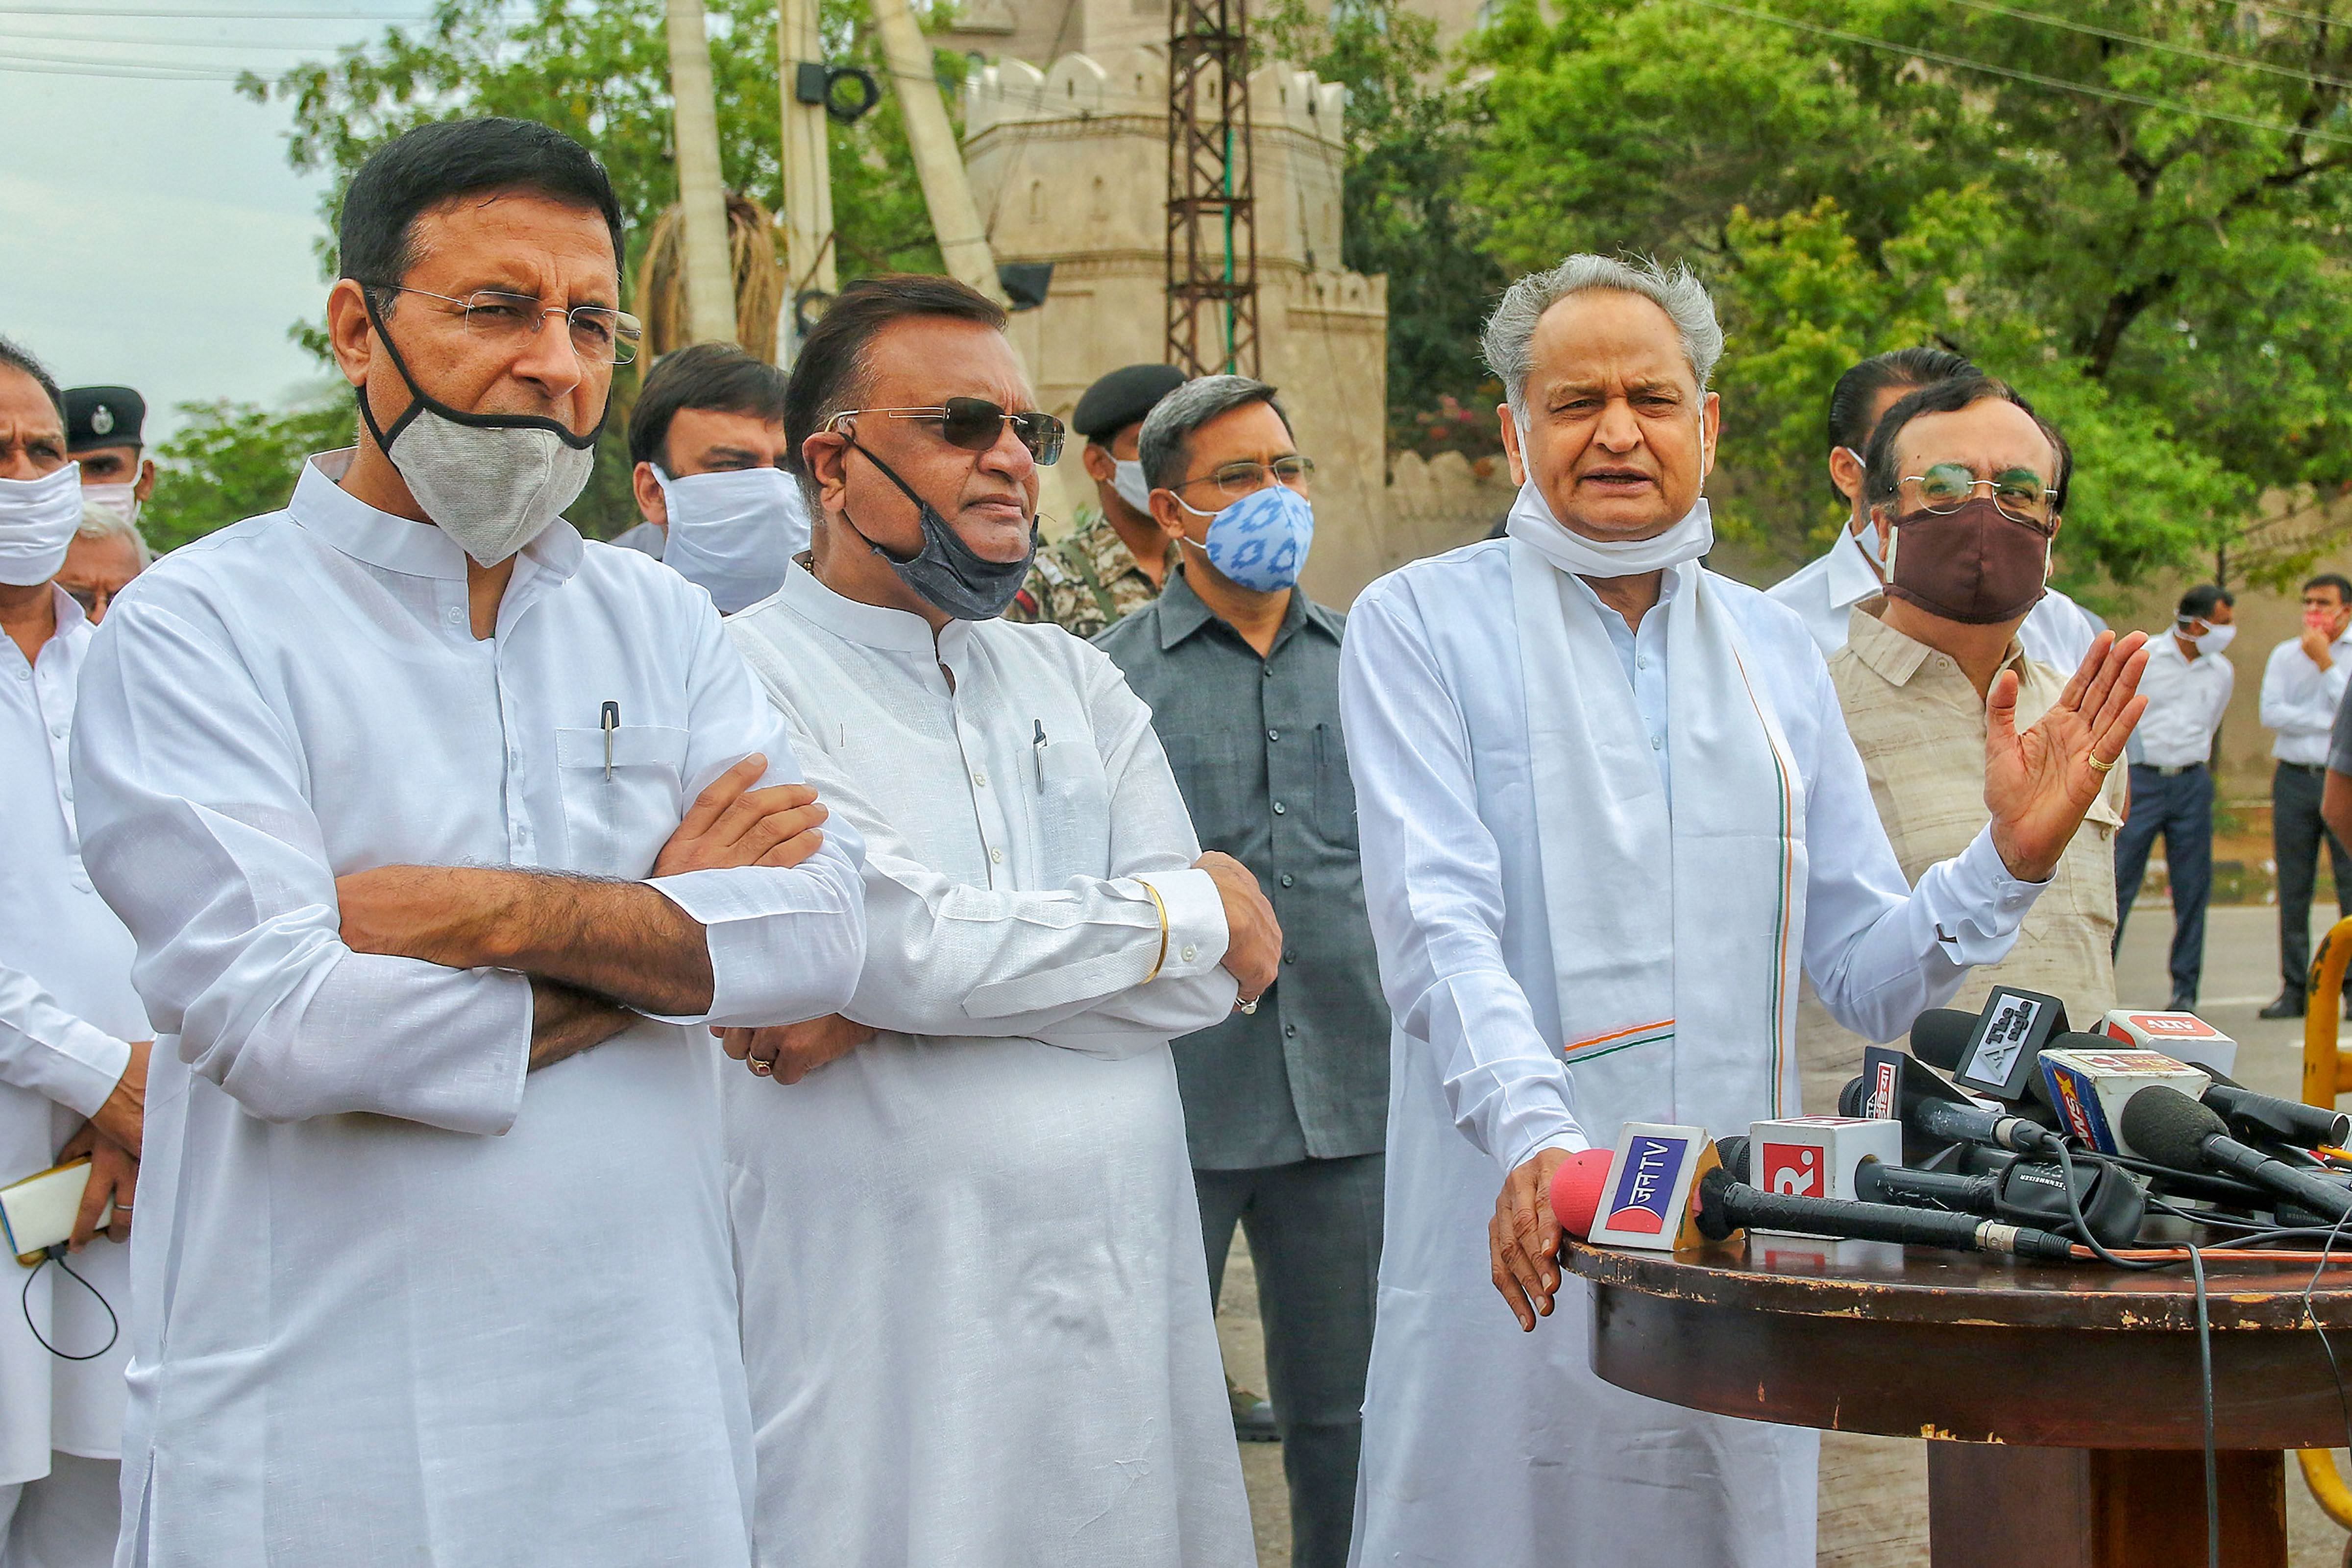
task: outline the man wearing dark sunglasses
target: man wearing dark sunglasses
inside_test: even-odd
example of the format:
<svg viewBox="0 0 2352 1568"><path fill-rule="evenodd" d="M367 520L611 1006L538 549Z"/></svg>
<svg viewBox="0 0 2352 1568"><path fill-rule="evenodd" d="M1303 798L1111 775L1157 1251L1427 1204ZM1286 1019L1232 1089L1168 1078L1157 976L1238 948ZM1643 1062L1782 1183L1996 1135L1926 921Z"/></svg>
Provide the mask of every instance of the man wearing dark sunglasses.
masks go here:
<svg viewBox="0 0 2352 1568"><path fill-rule="evenodd" d="M1102 653L1058 630L999 618L1028 568L1041 464L1058 456L1059 423L1037 413L997 306L951 279L871 278L847 287L804 342L787 392L787 436L814 519L810 566L793 563L778 593L730 621L730 632L788 719L831 810L866 835L867 963L841 1014L786 1029L729 1031L726 1136L758 1464L755 1534L763 1568L858 1563L1223 1564L1250 1559L1250 1528L1217 1351L1171 1040L1252 1006L1276 977L1282 941L1273 909L1239 862L1202 852L1147 710Z"/></svg>

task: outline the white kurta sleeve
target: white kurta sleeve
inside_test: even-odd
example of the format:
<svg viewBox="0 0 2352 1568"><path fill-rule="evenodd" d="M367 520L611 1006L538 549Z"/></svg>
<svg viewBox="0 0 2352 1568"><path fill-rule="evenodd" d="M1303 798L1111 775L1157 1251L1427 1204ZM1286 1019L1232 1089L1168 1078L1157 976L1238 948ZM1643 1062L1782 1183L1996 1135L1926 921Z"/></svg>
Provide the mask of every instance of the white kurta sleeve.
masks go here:
<svg viewBox="0 0 2352 1568"><path fill-rule="evenodd" d="M1929 867L1916 888L1907 890L1869 790L1866 772L1846 728L1826 671L1817 680L1819 746L1807 808L1808 887L1804 946L1804 967L1828 1010L1842 1025L1874 1040L1889 1040L1906 1030L1920 1012L1950 999L1970 967L1998 962L2010 952L2025 915L2047 884L2022 883L2008 874L1986 827L1959 855Z"/></svg>
<svg viewBox="0 0 2352 1568"><path fill-rule="evenodd" d="M1455 1125L1507 1172L1543 1148L1582 1149L1589 1145L1575 1117L1566 1068L1539 1031L1525 994L1506 967L1501 941L1505 913L1499 848L1479 812L1467 728L1411 607L1391 592L1359 603L1350 613L1341 662L1340 696L1347 744L1358 800L1366 898L1386 996L1398 1026L1415 1046L1431 1053Z"/></svg>
<svg viewBox="0 0 2352 1568"><path fill-rule="evenodd" d="M1189 869L1198 852L1190 821L1143 706L1105 659L1087 695L1108 787L1111 877L1078 878L1050 891L998 891L955 883L921 862L909 841L793 721L795 737L835 820L852 822L863 838L868 957L846 1017L878 1029L914 1035L1030 1038L1074 1045L1128 1031L1166 1038L1206 1027L1231 1010L1234 983L1219 967L1228 942L1222 904L1206 873ZM1157 977L1145 984L1161 947L1160 915L1140 880L1149 876L1170 918L1165 956Z"/></svg>
<svg viewBox="0 0 2352 1568"><path fill-rule="evenodd" d="M341 943L334 877L306 790L310 769L334 760L307 758L236 653L234 634L201 606L167 608L152 593L115 606L84 667L71 754L84 860L94 884L135 936L139 955L132 977L159 1034L176 1035L180 1057L256 1115L274 1122L364 1111L472 1134L503 1133L520 1106L532 1020L529 981L518 973L454 969L414 959L354 953Z"/></svg>
<svg viewBox="0 0 2352 1568"><path fill-rule="evenodd" d="M31 1092L71 1109L86 1118L93 1116L110 1096L130 1061L131 1046L65 1010L40 984L21 971L0 967L0 1082Z"/></svg>
<svg viewBox="0 0 2352 1568"><path fill-rule="evenodd" d="M652 879L650 884L705 926L714 984L711 1006L706 1014L662 1021L726 1026L793 1023L837 1012L850 1000L865 957L866 940L862 839L828 796L823 846L816 855L794 868L751 867L701 871ZM803 781L788 727L767 698L705 598L693 596L701 622L689 680L690 740L684 771L688 800L744 758L757 752L768 759L761 787Z"/></svg>

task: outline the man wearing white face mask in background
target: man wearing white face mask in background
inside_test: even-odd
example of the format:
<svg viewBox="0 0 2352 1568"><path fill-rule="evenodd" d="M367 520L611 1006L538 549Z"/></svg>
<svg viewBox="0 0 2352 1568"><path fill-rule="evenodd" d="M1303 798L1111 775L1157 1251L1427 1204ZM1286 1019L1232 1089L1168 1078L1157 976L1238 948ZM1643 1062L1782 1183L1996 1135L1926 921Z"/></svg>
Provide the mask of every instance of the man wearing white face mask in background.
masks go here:
<svg viewBox="0 0 2352 1568"><path fill-rule="evenodd" d="M1040 550L1005 615L1015 622L1050 622L1082 638L1089 638L1149 603L1162 591L1175 560L1175 549L1159 531L1139 455L1139 428L1159 400L1185 381L1181 371L1166 364L1137 364L1111 372L1089 386L1072 413L1072 429L1085 440L1080 461L1096 486L1096 505L1080 507L1069 534Z"/></svg>
<svg viewBox="0 0 2352 1568"><path fill-rule="evenodd" d="M1379 1248L1389 1020L1363 904L1354 795L1340 729L1337 673L1346 619L1296 586L1313 539L1312 461L1297 452L1287 417L1270 385L1234 374L1192 381L1157 403L1139 439L1156 518L1183 555L1159 598L1095 639L1146 703L1202 842L1238 859L1260 879L1286 927L1281 978L1257 1009L1179 1040L1174 1048L1213 1295L1219 1289L1237 1222L1249 1237L1291 1510L1294 1568L1339 1568L1347 1557Z"/></svg>
<svg viewBox="0 0 2352 1568"><path fill-rule="evenodd" d="M2235 637L2233 595L2216 584L2199 584L2183 593L2171 633L2153 641L2142 690L2149 708L2131 743L2129 815L2116 842L2116 950L2142 882L2148 855L2158 834L2163 836L2175 928L2169 950L2172 1010L2193 1010L2198 1001L2210 879L2214 782L2209 765L2216 736L2234 688L2234 666L2222 653Z"/></svg>
<svg viewBox="0 0 2352 1568"><path fill-rule="evenodd" d="M1919 347L1884 352L1852 366L1836 382L1828 406L1828 480L1849 508L1845 526L1823 554L1768 591L1769 596L1797 612L1826 657L1845 647L1852 608L1885 591L1881 549L1864 491L1864 455L1879 421L1900 398L1928 384L1979 373L1966 357L1944 349ZM2047 586L2018 635L2029 656L2066 673L2077 667L2100 626L2069 597Z"/></svg>
<svg viewBox="0 0 2352 1568"><path fill-rule="evenodd" d="M1589 1292L1571 1288L1548 1327L1560 1283L1548 1184L1570 1151L1612 1144L1627 1119L1704 1124L1719 1136L1798 1103L1791 1024L1800 967L1846 1026L1887 1040L1955 990L1968 966L2003 956L2137 718L2137 639L2101 639L2095 679L2078 678L2038 726L2017 732L2013 674L1990 692L1985 832L1908 889L1887 845L1818 648L1791 611L1697 565L1713 540L1703 489L1720 420L1706 382L1723 343L1708 297L1686 270L1580 255L1508 288L1486 330L1486 359L1506 389L1501 434L1521 487L1507 535L1406 567L1369 587L1350 612L1341 697L1360 808L1367 900L1395 1024L1381 1293L1367 1401L1354 1561L1454 1563L1467 1540L1494 1565L1659 1563L1810 1568L1814 1559L1814 1434L1699 1414L1615 1389L1589 1370Z"/></svg>
<svg viewBox="0 0 2352 1568"><path fill-rule="evenodd" d="M68 389L63 392L68 455L79 464L85 507L119 517L134 527L142 508L152 493L157 478L155 463L144 454L142 435L145 404L141 393L126 386L90 386Z"/></svg>
<svg viewBox="0 0 2352 1568"><path fill-rule="evenodd" d="M89 873L138 940L140 991L162 1032L147 1150L154 1239L136 1258L123 1568L253 1563L747 1564L752 1455L718 1141L718 1052L705 1025L781 1023L832 1011L849 997L864 953L856 836L824 832L788 744L704 595L643 555L583 540L558 515L579 493L635 322L619 312L622 220L604 170L559 131L508 119L425 125L373 152L345 193L327 335L362 412L361 444L307 463L289 505L174 551L115 606L86 664L73 768Z"/></svg>
<svg viewBox="0 0 2352 1568"><path fill-rule="evenodd" d="M82 511L76 467L65 455L64 413L55 385L30 355L0 339L0 658L16 678L0 678L0 1186L87 1154L93 1164L69 1264L88 1289L47 1262L30 1276L5 1264L0 1270L0 1563L10 1568L93 1568L110 1560L119 1518L119 1461L129 1344L108 1314L129 1312L128 1233L135 1197L151 1028L131 983L131 936L94 891L79 856L74 789L66 767L79 674L93 636L77 604L53 584ZM110 1229L93 1230L108 1200L116 1205Z"/></svg>
<svg viewBox="0 0 2352 1568"><path fill-rule="evenodd" d="M807 548L810 531L804 498L783 468L785 375L732 344L691 345L664 357L646 379L627 426L635 497L645 520L612 542L651 554L709 592L721 614L732 613L776 591L789 559Z"/></svg>

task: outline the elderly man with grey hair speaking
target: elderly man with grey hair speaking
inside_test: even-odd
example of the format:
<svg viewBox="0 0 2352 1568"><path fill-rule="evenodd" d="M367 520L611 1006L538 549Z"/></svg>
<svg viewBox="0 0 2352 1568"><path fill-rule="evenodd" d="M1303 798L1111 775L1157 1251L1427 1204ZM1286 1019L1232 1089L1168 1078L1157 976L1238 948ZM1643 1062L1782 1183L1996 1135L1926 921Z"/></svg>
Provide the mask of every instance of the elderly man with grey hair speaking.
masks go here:
<svg viewBox="0 0 2352 1568"><path fill-rule="evenodd" d="M1814 1562L1814 1435L1696 1413L1612 1388L1588 1370L1587 1296L1560 1291L1549 1178L1572 1151L1612 1143L1626 1120L1703 1124L1718 1136L1798 1105L1792 1019L1799 965L1841 1022L1883 1040L1952 994L1969 966L2000 959L2137 720L2141 638L2102 634L2053 709L2021 733L2015 674L2000 675L1988 698L1987 830L1909 889L1889 849L1822 657L1796 613L1699 564L1713 539L1703 485L1715 459L1720 408L1706 384L1723 341L1705 289L1684 269L1581 255L1512 286L1488 324L1484 347L1508 400L1497 410L1518 493L1506 536L1408 566L1370 586L1353 606L1342 663L1342 703L1360 804L1368 905L1394 1020L1384 1250L1358 1487L1357 1563L1479 1562L1796 1568Z"/></svg>

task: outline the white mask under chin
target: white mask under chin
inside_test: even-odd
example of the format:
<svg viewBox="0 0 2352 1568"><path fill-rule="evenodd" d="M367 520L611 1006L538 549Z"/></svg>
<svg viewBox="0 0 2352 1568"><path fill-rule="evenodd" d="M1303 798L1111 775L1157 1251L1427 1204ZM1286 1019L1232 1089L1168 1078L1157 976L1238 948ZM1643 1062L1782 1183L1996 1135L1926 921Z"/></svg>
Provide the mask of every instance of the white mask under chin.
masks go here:
<svg viewBox="0 0 2352 1568"><path fill-rule="evenodd" d="M583 492L593 468L594 448L570 446L551 430L528 427L483 428L458 424L429 408L418 408L392 440L386 453L423 511L474 560L487 568L511 557L543 531Z"/></svg>
<svg viewBox="0 0 2352 1568"><path fill-rule="evenodd" d="M32 480L0 479L0 583L27 587L49 581L60 569L82 515L79 465L69 462L49 474Z"/></svg>
<svg viewBox="0 0 2352 1568"><path fill-rule="evenodd" d="M1529 545L1563 570L1580 577L1615 578L1662 570L1704 556L1713 546L1710 504L1701 497L1687 514L1663 532L1647 539L1598 540L1575 533L1558 521L1533 479L1524 483L1507 517L1507 532Z"/></svg>
<svg viewBox="0 0 2352 1568"><path fill-rule="evenodd" d="M1114 488L1120 497L1137 511L1148 517L1150 513L1150 486L1146 479L1140 461L1137 459L1115 459Z"/></svg>

